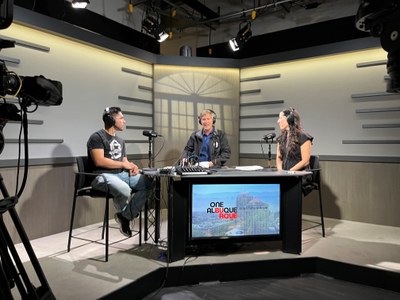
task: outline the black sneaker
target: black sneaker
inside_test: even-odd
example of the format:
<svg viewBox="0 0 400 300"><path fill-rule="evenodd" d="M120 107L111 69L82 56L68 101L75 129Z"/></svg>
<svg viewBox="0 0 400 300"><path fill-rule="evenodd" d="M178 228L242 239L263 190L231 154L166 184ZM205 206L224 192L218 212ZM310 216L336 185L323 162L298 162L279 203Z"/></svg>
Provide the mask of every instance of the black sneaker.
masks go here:
<svg viewBox="0 0 400 300"><path fill-rule="evenodd" d="M121 213L116 213L114 216L116 222L120 224L120 233L127 237L131 237L132 235L132 233L130 227L130 221L124 217L123 217Z"/></svg>

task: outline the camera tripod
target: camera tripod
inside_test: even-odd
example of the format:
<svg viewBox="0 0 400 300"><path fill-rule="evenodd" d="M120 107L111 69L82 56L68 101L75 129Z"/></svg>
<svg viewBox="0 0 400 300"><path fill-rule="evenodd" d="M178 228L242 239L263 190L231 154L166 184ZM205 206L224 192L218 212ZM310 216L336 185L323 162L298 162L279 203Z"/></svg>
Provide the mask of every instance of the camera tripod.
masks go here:
<svg viewBox="0 0 400 300"><path fill-rule="evenodd" d="M47 299L51 300L56 299L51 290L32 247L16 211L15 206L18 201L18 196L10 197L3 181L3 178L0 172L0 189L4 198L0 202L0 260L0 299L13 299L11 291L13 287L17 286L22 299ZM7 211L10 215L12 220L28 255L32 265L40 282L41 286L37 288L32 284L20 258L2 217Z"/></svg>

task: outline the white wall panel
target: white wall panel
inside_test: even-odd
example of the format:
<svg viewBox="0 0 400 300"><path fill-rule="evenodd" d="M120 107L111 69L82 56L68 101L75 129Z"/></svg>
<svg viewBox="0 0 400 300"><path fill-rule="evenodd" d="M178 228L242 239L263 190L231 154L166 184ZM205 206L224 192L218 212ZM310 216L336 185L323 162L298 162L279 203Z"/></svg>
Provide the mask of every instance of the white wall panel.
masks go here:
<svg viewBox="0 0 400 300"><path fill-rule="evenodd" d="M282 99L284 103L270 107L266 106L246 106L241 109L241 128L250 127L275 125L277 135L280 131L274 118L260 118L248 119L250 115L271 114L277 113L287 107L294 107L299 111L303 125L308 132L315 137L313 148L313 152L321 155L398 157L400 150L400 130L398 125L400 117L400 95L381 96L358 98L353 95L369 93L381 93L386 91L385 77L387 73L385 64L368 67L356 67L360 63L385 60L387 53L380 48L339 54L253 67L241 69L241 80L248 78L277 73L281 74L280 78L258 81L246 81L241 83L241 91L259 89L259 93L241 95L241 103L268 101ZM249 153L260 154L259 146L242 145L241 154ZM371 128L366 125L384 124L383 128ZM379 110L371 113L371 109Z"/></svg>
<svg viewBox="0 0 400 300"><path fill-rule="evenodd" d="M80 43L44 32L16 24L12 24L9 28L2 30L1 35L3 39L15 39L47 47L50 51L42 51L18 45L14 48L3 49L1 55L18 59L19 63L7 63L7 68L21 76L43 75L49 79L60 81L63 86L63 103L59 106L39 106L37 111L28 115L28 119L44 121L42 125L29 124L29 139L51 139L63 142L33 144L29 144L29 158L69 157L86 154L86 142L91 133L103 127L102 114L105 107L110 106L120 106L124 112L136 112L147 113L151 117L139 116L127 116L127 125L152 127L152 102L153 98L152 89L152 78L136 74L130 74L122 71L123 67L151 76L153 72L153 65L124 56L102 50ZM20 124L8 123L3 131L6 140L14 140L18 138ZM18 144L6 142L5 148L2 154L2 159L17 159ZM145 154L146 150L141 147L130 147L129 154ZM119 95L149 101L149 103L134 102L119 99ZM129 129L126 129L120 136L129 137Z"/></svg>

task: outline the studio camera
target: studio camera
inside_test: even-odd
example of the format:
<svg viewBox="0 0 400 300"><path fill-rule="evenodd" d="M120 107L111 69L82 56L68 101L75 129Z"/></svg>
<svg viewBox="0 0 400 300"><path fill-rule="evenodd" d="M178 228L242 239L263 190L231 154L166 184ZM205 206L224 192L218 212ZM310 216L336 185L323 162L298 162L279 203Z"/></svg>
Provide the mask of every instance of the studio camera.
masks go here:
<svg viewBox="0 0 400 300"><path fill-rule="evenodd" d="M0 144L0 155L4 147L4 142L3 129L9 120L16 121L22 120L22 114L27 112L27 108L32 105L36 107L40 105L48 106L61 105L63 99L62 94L62 86L61 82L48 79L41 75L37 76L20 76L14 72L8 70L4 60L0 60ZM0 39L0 50L3 48L14 47L15 41L4 40ZM14 104L10 102L19 103L20 109ZM35 111L35 108L30 111L31 112Z"/></svg>
<svg viewBox="0 0 400 300"><path fill-rule="evenodd" d="M20 159L18 155L16 189L15 196L9 195L0 172L0 190L3 197L0 201L0 247L0 299L14 299L12 289L17 287L22 299L47 299L52 300L56 298L53 294L23 226L15 207L22 194L27 181L29 164L28 145L28 124L27 113L35 112L39 105L60 105L62 101L62 86L60 82L47 79L43 76L21 76L8 70L4 61L0 60L0 155L4 146L4 138L2 130L8 121L21 121L21 129L23 129L25 161L23 178L20 187L18 183L20 163ZM14 246L14 242L9 233L6 225L3 221L3 215L6 211L10 215L16 231L27 254L41 286L35 286L31 281L19 255ZM0 29L5 29L13 22L13 0L0 0ZM0 50L7 47L14 47L14 41L0 39ZM19 144L23 143L20 135ZM35 106L27 111L31 105Z"/></svg>
<svg viewBox="0 0 400 300"><path fill-rule="evenodd" d="M388 52L387 71L390 77L387 84L387 92L400 93L400 1L396 0L362 0L356 15L356 26L360 31L370 32L371 36L379 38L383 49Z"/></svg>
<svg viewBox="0 0 400 300"><path fill-rule="evenodd" d="M0 98L6 98L8 96L19 98L22 100L23 105L27 106L32 105L43 105L47 106L58 105L62 104L62 86L61 82L47 79L43 75L35 76L20 76L14 72L8 70L4 61L0 59Z"/></svg>

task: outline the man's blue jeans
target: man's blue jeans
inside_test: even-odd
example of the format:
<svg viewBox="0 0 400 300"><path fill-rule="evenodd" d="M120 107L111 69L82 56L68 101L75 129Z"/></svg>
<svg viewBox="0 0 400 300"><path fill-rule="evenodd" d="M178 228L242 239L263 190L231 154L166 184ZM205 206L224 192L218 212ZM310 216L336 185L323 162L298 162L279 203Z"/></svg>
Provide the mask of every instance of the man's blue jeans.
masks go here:
<svg viewBox="0 0 400 300"><path fill-rule="evenodd" d="M131 177L128 172L124 171L124 172L114 174L112 173L101 173L105 176L108 186L109 192L113 197L114 206L118 212L122 214L126 219L131 220L135 218L143 208L148 198L151 193L153 180L146 176L139 174ZM92 187L98 190L105 191L106 184L102 176L97 176L92 183ZM131 196L132 190L134 194Z"/></svg>

